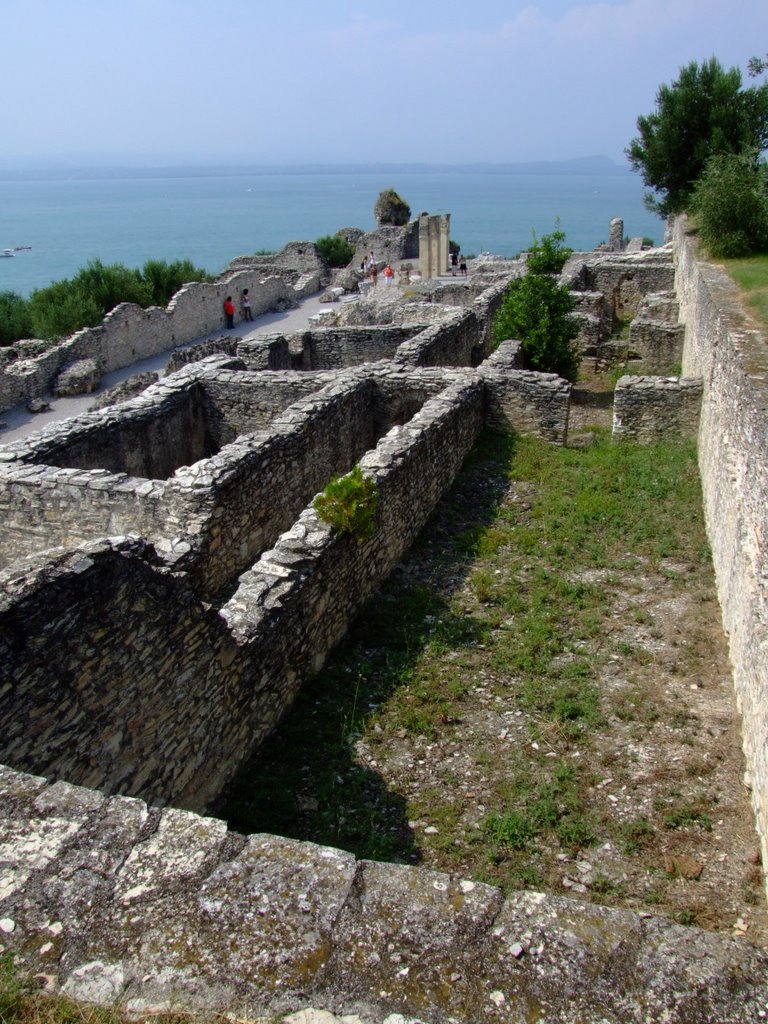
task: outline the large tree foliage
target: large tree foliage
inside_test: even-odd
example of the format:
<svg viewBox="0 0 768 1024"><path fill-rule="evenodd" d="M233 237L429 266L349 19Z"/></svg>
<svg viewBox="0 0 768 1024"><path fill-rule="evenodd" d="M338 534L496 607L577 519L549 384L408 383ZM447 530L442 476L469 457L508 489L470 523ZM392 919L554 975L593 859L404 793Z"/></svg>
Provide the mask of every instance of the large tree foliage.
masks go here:
<svg viewBox="0 0 768 1024"><path fill-rule="evenodd" d="M725 258L739 257L768 250L768 166L763 162L756 162L753 154L724 154L711 157L693 192L692 204L701 237L711 256Z"/></svg>
<svg viewBox="0 0 768 1024"><path fill-rule="evenodd" d="M688 207L695 184L712 156L724 154L757 153L768 146L768 84L742 89L741 73L737 67L726 71L714 57L701 64L694 62L681 69L678 79L670 85L662 85L657 92L655 112L637 118L638 135L625 151L634 169L641 172L645 184L655 191L646 195L647 204L663 216L684 210Z"/></svg>

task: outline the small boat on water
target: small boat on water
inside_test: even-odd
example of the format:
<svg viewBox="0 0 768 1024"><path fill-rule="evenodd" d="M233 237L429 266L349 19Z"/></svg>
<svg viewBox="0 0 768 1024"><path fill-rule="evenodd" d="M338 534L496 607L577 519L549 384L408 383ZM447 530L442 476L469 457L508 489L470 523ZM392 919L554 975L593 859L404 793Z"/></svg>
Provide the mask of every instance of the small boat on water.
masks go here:
<svg viewBox="0 0 768 1024"><path fill-rule="evenodd" d="M0 256L5 257L14 257L15 253L13 249L9 248L5 248L0 252Z"/></svg>

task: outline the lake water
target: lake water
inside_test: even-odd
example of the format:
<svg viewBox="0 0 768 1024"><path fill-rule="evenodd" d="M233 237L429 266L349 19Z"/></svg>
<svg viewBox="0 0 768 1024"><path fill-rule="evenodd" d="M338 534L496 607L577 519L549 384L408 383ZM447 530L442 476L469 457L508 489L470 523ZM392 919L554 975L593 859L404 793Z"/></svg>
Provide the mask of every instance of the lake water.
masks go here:
<svg viewBox="0 0 768 1024"><path fill-rule="evenodd" d="M530 244L532 228L540 235L553 230L557 217L572 249L587 250L607 239L610 219L621 216L627 236L648 236L661 243L664 223L643 207L641 180L634 174L591 175L482 173L349 173L227 174L216 176L102 178L95 180L50 180L0 181L0 247L31 246L11 259L0 259L0 291L11 290L26 296L34 289L73 275L92 258L139 267L148 259L187 259L213 273L221 271L232 258L262 249L274 250L293 240L312 240L350 225L369 231L375 227L374 204L381 189L392 187L408 202L414 216L421 211L451 214L451 237L469 254L485 251L512 256Z"/></svg>

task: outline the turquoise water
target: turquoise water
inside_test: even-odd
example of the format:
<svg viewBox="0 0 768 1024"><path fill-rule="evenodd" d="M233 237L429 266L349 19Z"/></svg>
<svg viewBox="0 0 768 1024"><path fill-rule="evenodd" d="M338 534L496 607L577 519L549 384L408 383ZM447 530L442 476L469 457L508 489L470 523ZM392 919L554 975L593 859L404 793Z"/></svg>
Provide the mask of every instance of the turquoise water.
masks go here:
<svg viewBox="0 0 768 1024"><path fill-rule="evenodd" d="M451 235L468 254L486 251L512 256L530 244L532 228L540 235L552 230L558 216L570 247L587 250L607 239L609 222L614 215L624 218L625 234L650 236L660 243L664 224L643 208L641 183L637 175L539 175L446 172L397 174L357 173L268 174L80 180L0 181L0 247L32 246L12 259L0 259L0 289L28 295L33 289L70 276L92 258L139 267L148 259L188 259L215 274L234 257L261 249L276 249L292 240L315 239L349 225L369 230L376 226L373 209L378 192L392 186L408 202L414 215L421 211L451 214Z"/></svg>

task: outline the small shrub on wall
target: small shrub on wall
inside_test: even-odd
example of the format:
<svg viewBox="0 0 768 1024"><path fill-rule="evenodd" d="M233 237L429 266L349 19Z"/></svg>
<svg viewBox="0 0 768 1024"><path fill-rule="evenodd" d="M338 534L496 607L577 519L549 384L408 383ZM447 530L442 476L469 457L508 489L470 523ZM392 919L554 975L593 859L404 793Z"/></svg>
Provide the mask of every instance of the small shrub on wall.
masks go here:
<svg viewBox="0 0 768 1024"><path fill-rule="evenodd" d="M328 523L340 534L349 534L365 539L371 536L375 529L375 518L379 503L379 493L373 480L363 477L359 464L349 474L332 479L323 492L314 499L313 506L321 518Z"/></svg>

